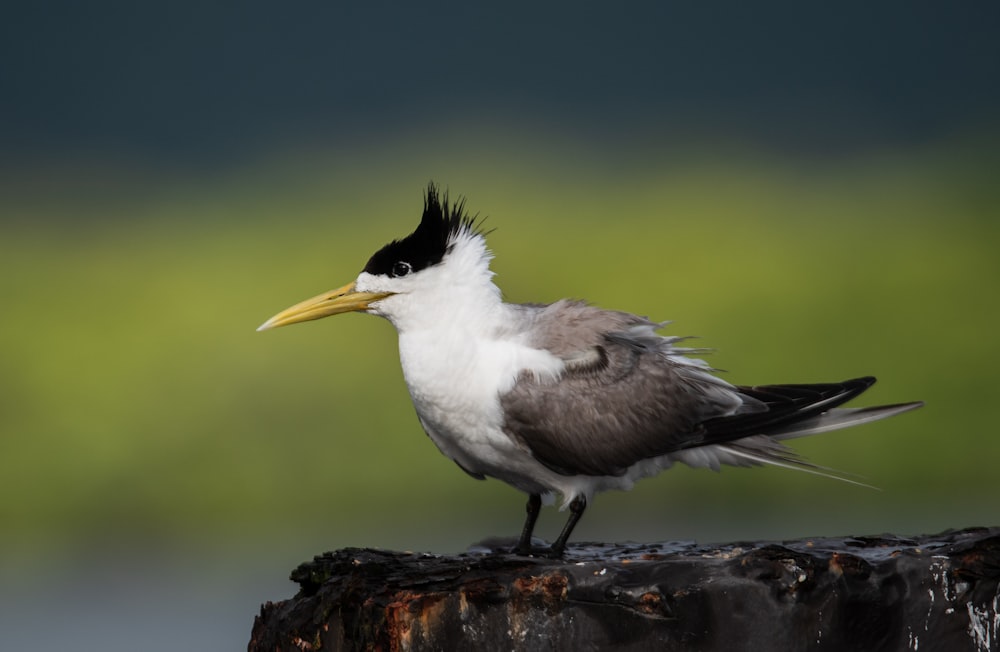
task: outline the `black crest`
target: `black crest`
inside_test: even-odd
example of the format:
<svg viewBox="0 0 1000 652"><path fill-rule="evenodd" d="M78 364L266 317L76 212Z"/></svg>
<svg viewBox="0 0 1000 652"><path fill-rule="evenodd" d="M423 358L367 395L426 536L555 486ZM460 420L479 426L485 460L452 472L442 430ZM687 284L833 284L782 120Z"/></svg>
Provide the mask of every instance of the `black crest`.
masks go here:
<svg viewBox="0 0 1000 652"><path fill-rule="evenodd" d="M415 231L406 237L387 244L370 258L363 271L375 275L402 276L421 270L441 262L448 250L450 237L464 229L475 232L475 220L464 212L464 199L453 205L449 205L447 193L441 198L433 181L428 186L425 197L423 214L420 223Z"/></svg>

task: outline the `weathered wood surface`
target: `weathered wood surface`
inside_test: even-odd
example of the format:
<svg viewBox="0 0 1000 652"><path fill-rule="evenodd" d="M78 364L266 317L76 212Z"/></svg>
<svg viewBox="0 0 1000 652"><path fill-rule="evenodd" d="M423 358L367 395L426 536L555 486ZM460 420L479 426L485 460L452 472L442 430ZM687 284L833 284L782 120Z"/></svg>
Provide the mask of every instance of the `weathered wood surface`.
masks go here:
<svg viewBox="0 0 1000 652"><path fill-rule="evenodd" d="M765 650L938 650L951 652L1000 650L1000 531L1000 527L971 529L911 538L889 536L705 545L691 543L571 545L563 561L485 552L446 556L348 548L316 557L292 572L301 589L291 600L265 604L254 624L249 651L302 650L695 650L706 651Z"/></svg>

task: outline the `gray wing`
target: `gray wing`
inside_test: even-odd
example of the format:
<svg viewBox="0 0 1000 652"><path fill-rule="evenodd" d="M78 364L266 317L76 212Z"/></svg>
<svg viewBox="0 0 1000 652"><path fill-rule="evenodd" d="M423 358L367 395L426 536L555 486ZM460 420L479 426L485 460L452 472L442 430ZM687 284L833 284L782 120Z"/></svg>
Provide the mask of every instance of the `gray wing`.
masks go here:
<svg viewBox="0 0 1000 652"><path fill-rule="evenodd" d="M501 398L506 432L529 448L536 459L556 472L569 475L620 475L640 460L708 443L702 423L711 419L766 410L764 405L710 374L705 362L683 356L693 350L673 346L680 338L661 337L653 331L661 325L628 313L605 311L576 302L563 301L549 306L525 306L530 315L532 345L548 350L566 360L566 370L558 382L548 382L525 375Z"/></svg>

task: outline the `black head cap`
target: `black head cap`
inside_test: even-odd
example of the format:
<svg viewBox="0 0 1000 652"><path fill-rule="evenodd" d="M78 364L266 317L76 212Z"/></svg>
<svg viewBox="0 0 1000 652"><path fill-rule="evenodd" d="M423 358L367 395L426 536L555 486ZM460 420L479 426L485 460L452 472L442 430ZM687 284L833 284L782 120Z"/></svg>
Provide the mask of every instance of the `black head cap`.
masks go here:
<svg viewBox="0 0 1000 652"><path fill-rule="evenodd" d="M467 215L464 210L464 199L450 207L447 194L440 198L436 187L433 182L428 185L421 222L415 231L406 237L387 244L370 258L363 271L375 275L402 276L427 268L441 262L449 247L449 238L454 234L464 229L475 232L475 220Z"/></svg>

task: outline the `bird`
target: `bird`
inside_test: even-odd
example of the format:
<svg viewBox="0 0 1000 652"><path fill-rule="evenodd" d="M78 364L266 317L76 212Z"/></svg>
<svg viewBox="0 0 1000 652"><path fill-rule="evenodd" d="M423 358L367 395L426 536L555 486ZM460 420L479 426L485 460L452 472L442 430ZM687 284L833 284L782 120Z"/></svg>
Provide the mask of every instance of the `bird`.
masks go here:
<svg viewBox="0 0 1000 652"><path fill-rule="evenodd" d="M718 471L722 465L787 467L830 476L829 470L806 461L784 443L788 440L880 420L921 407L921 401L857 408L839 407L867 390L876 380L869 376L839 382L742 386L729 383L700 356L708 351L686 346L683 337L658 334L669 322L658 322L627 312L603 309L580 300L563 299L550 304L505 302L494 278L482 220L466 211L464 197L454 202L432 182L426 188L421 219L415 231L376 250L353 282L288 307L261 324L260 331L349 312L367 313L388 319L397 331L402 372L420 424L437 448L474 479L498 479L527 494L526 519L512 554L561 557L581 516L599 492L631 489L639 479L655 475L677 463ZM555 541L548 547L533 547L533 531L542 506L558 498L570 514Z"/></svg>

